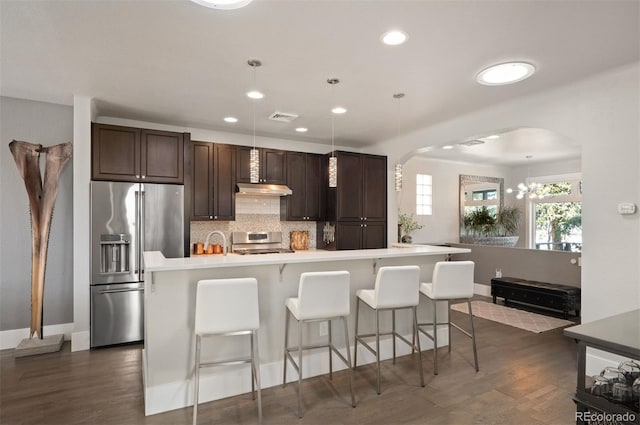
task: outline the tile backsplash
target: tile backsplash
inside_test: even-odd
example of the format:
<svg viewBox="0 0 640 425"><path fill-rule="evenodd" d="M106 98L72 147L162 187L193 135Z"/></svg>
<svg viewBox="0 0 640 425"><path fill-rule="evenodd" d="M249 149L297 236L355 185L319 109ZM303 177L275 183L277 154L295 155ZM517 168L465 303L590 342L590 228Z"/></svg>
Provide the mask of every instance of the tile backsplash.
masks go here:
<svg viewBox="0 0 640 425"><path fill-rule="evenodd" d="M238 231L281 231L283 238L282 246L288 248L290 244L290 231L309 231L309 248L314 250L316 243L316 223L307 221L280 221L280 199L276 197L252 197L245 196L236 198L236 221L192 221L190 232L190 246L197 242L204 242L209 232L216 230L222 231L225 235L230 246L230 240L231 232ZM212 242L221 243L219 236L212 236Z"/></svg>

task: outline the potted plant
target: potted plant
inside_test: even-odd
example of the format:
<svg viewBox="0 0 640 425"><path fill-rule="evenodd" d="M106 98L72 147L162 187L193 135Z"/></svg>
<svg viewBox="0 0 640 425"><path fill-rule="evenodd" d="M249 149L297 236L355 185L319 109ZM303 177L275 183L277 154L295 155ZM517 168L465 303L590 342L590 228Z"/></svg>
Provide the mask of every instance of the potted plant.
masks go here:
<svg viewBox="0 0 640 425"><path fill-rule="evenodd" d="M398 224L402 234L400 241L403 243L412 243L412 238L410 234L412 232L423 228L423 225L419 224L414 218L413 214L406 214L399 211L398 218Z"/></svg>
<svg viewBox="0 0 640 425"><path fill-rule="evenodd" d="M521 212L518 207L507 206L500 209L497 214L490 211L485 207L474 210L464 215L461 236L461 243L512 247L516 245L518 240L518 230L521 217Z"/></svg>

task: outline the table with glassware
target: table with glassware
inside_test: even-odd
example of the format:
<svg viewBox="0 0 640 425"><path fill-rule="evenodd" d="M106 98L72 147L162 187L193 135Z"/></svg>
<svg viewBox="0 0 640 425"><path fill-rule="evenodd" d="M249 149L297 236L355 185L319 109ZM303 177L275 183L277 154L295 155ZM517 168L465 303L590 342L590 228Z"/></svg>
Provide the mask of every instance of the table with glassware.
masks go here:
<svg viewBox="0 0 640 425"><path fill-rule="evenodd" d="M565 335L575 339L578 344L578 366L577 389L574 398L577 407L576 424L603 423L640 424L640 309L569 328L564 330ZM625 358L617 367L609 366L604 368L599 375L587 376L587 347L615 354Z"/></svg>

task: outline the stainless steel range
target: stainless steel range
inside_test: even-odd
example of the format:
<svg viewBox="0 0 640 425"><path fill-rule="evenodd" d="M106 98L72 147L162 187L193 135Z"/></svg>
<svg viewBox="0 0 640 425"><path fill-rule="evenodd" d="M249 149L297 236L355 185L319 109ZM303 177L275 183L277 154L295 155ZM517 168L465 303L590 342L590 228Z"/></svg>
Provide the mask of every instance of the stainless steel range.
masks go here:
<svg viewBox="0 0 640 425"><path fill-rule="evenodd" d="M282 232L232 232L232 252L242 255L253 254L286 253L292 253L295 252L282 246Z"/></svg>

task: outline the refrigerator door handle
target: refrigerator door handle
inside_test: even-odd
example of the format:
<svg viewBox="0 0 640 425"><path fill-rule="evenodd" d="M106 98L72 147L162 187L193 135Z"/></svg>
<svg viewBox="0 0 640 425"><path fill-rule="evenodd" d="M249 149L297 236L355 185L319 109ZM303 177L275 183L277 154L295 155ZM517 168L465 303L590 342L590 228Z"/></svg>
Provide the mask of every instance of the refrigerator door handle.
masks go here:
<svg viewBox="0 0 640 425"><path fill-rule="evenodd" d="M127 292L136 292L134 291L140 292L144 292L144 288L138 288L136 289L125 289L113 290L109 290L99 291L99 294L120 293Z"/></svg>
<svg viewBox="0 0 640 425"><path fill-rule="evenodd" d="M146 200L144 188L144 185L141 185L142 189L140 193L140 206L141 210L139 216L140 220L139 233L139 249L138 253L139 257L140 272L139 277L140 281L144 281L143 253L145 250L145 242L146 228L145 224L146 210Z"/></svg>
<svg viewBox="0 0 640 425"><path fill-rule="evenodd" d="M140 247L140 234L138 221L140 220L140 193L137 189L134 193L135 195L135 210L136 228L136 232L133 238L136 242L133 247L134 251L134 260L135 262L134 273L140 281Z"/></svg>

